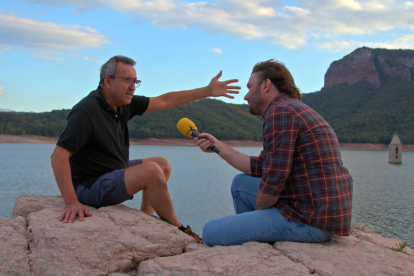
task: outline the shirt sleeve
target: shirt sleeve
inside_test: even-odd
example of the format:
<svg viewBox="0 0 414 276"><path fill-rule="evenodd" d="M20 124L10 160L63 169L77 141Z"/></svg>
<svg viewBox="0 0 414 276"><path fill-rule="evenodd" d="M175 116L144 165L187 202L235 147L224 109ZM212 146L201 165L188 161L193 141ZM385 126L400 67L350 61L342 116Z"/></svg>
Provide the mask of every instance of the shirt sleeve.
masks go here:
<svg viewBox="0 0 414 276"><path fill-rule="evenodd" d="M134 96L129 107L130 108L129 119L131 119L135 116L137 115L141 115L147 110L149 103L149 97L141 96Z"/></svg>
<svg viewBox="0 0 414 276"><path fill-rule="evenodd" d="M258 157L252 156L250 156L251 171L251 175L255 177L261 177L262 175L263 156L263 149L262 151Z"/></svg>
<svg viewBox="0 0 414 276"><path fill-rule="evenodd" d="M88 115L82 110L76 109L69 114L67 123L57 143L57 145L66 149L74 153L81 149L88 141L92 135L93 131L91 121Z"/></svg>
<svg viewBox="0 0 414 276"><path fill-rule="evenodd" d="M264 148L258 159L258 160L262 159L262 167L261 174L262 178L259 184L259 191L270 196L278 196L284 187L287 180L291 172L296 141L299 131L299 123L288 109L288 107L276 107L269 110L265 119L263 135L264 143Z"/></svg>

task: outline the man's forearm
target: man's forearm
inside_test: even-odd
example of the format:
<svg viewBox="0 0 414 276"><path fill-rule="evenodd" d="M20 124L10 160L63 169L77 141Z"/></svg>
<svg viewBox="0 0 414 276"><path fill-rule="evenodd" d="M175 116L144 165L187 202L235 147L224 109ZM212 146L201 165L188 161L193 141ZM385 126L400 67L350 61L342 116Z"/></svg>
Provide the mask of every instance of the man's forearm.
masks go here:
<svg viewBox="0 0 414 276"><path fill-rule="evenodd" d="M190 90L187 90L175 92L170 92L162 95L159 97L163 97L165 102L167 102L170 106L167 107L167 109L173 108L179 106L184 105L197 100L205 98L209 96L209 88L207 87L201 87L203 88L198 88Z"/></svg>
<svg viewBox="0 0 414 276"><path fill-rule="evenodd" d="M78 199L73 186L69 161L69 159L61 156L55 152L52 155L51 159L51 163L55 178L60 191L66 205L78 202Z"/></svg>
<svg viewBox="0 0 414 276"><path fill-rule="evenodd" d="M66 205L78 202L78 199L76 194L71 180L71 176L70 171L68 172L64 170L63 171L61 166L54 164L56 165L52 165L55 176L55 178L62 196Z"/></svg>
<svg viewBox="0 0 414 276"><path fill-rule="evenodd" d="M235 98L229 94L238 94L241 87L237 86L229 85L239 80L235 79L223 81L218 81L222 74L221 70L219 74L212 78L208 86L203 87L189 90L185 90L177 92L171 92L163 94L157 97L151 97L146 112L151 112L168 109L184 105L197 100L208 97L222 97Z"/></svg>
<svg viewBox="0 0 414 276"><path fill-rule="evenodd" d="M199 88L190 90L186 90L175 92L169 92L156 97L150 99L150 103L146 112L150 112L169 109L187 104L197 100L205 98L210 96L208 87Z"/></svg>
<svg viewBox="0 0 414 276"><path fill-rule="evenodd" d="M219 156L222 158L229 164L238 170L246 174L251 175L250 156L244 154L237 151L231 147L219 141L218 142L220 150Z"/></svg>

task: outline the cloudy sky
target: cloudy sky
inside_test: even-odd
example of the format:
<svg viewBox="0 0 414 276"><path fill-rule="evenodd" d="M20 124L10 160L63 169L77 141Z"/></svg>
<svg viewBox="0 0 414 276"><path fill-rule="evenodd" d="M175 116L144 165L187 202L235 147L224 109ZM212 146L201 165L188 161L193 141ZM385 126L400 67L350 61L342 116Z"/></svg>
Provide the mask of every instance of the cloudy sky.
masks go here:
<svg viewBox="0 0 414 276"><path fill-rule="evenodd" d="M226 102L243 103L243 97L247 91L246 86L252 67L256 62L274 58L283 62L291 71L299 88L304 93L319 91L323 87L324 75L331 62L339 59L360 47L414 49L414 0L403 1L391 0L300 0L296 1L270 0L145 0L0 0L0 109L41 112L57 109L69 109L88 93L97 87L100 65L111 57L119 54L129 56L137 61L137 74L142 83L135 94L156 96L166 92L205 86L218 71L223 69L223 79L238 78L243 89L235 99Z"/></svg>

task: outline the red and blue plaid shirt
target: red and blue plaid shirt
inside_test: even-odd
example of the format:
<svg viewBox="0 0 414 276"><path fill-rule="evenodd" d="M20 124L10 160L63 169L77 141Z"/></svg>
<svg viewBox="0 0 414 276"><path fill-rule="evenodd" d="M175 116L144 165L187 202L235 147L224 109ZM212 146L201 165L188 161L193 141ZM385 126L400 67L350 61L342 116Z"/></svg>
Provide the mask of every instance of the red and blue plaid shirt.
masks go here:
<svg viewBox="0 0 414 276"><path fill-rule="evenodd" d="M263 150L258 157L251 157L251 168L252 176L261 177L259 189L264 194L275 196L279 196L275 206L287 219L310 225L340 236L350 235L352 208L352 177L342 163L338 140L331 126L315 111L299 100L285 94L281 94L274 99L267 109L264 116L263 137Z"/></svg>

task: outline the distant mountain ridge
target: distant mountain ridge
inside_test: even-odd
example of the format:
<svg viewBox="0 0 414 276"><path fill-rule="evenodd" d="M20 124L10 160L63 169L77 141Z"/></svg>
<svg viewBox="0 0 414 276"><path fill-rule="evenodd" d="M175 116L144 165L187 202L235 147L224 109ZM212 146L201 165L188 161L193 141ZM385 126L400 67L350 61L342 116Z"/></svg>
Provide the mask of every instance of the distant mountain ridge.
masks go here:
<svg viewBox="0 0 414 276"><path fill-rule="evenodd" d="M0 108L0 113L2 112L17 113L22 113L20 114L27 113L36 113L34 112L26 112L16 111L9 109L4 109Z"/></svg>
<svg viewBox="0 0 414 276"><path fill-rule="evenodd" d="M385 84L389 78L399 77L403 80L410 82L414 82L414 50L399 50L377 49L372 49L367 47L363 47L355 50L351 53L340 60L332 62L325 75L324 88L328 88L338 84L346 83L352 85L360 81L365 80L378 88Z"/></svg>

